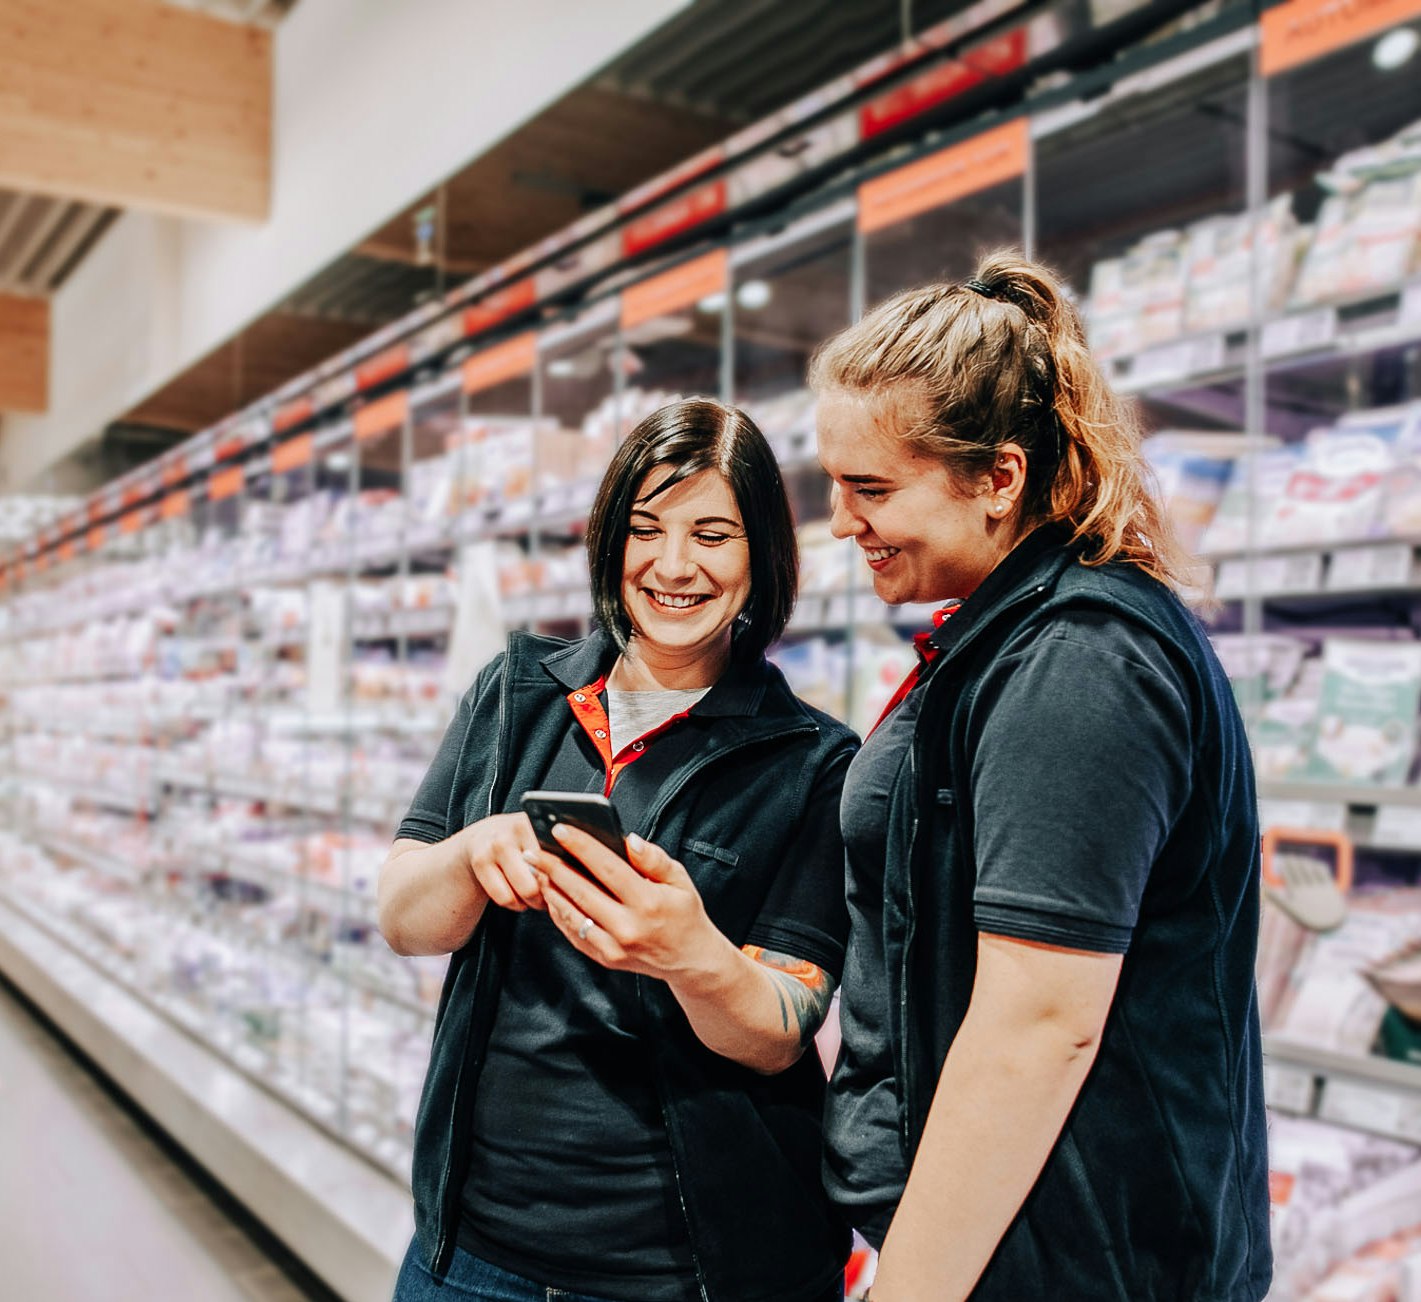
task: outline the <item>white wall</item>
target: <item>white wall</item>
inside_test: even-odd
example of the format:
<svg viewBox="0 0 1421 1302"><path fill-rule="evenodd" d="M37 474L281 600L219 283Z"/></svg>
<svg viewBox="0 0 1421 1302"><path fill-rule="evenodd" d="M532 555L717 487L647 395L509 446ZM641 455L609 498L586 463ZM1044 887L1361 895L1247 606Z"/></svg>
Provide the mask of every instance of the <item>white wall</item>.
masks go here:
<svg viewBox="0 0 1421 1302"><path fill-rule="evenodd" d="M44 471L292 291L322 267L684 6L683 0L302 0L276 31L273 78L273 199L270 220L259 227L187 221L129 212L119 220L56 296L52 306L50 409L41 417L6 416L0 424L0 491L42 490Z"/></svg>

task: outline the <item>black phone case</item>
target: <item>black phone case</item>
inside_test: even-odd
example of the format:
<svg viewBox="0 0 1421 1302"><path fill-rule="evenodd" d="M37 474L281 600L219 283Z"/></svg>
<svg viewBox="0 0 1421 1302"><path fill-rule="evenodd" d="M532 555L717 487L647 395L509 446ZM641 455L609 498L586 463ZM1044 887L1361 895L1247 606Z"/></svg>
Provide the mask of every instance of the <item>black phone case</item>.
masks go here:
<svg viewBox="0 0 1421 1302"><path fill-rule="evenodd" d="M625 857L626 852L624 839L613 812L609 823L595 816L607 812L595 806L575 808L544 800L525 800L522 805L531 822L539 844L550 853L556 854L584 874L588 871L580 862L568 856L552 835L552 827L557 822L563 822L587 833L620 857Z"/></svg>

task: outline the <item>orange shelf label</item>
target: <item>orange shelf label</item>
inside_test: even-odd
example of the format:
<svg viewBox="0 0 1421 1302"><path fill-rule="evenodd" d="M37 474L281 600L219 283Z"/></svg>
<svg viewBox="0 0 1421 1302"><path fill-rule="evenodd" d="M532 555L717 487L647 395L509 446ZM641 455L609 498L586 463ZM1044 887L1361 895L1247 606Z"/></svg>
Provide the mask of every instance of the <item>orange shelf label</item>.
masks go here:
<svg viewBox="0 0 1421 1302"><path fill-rule="evenodd" d="M183 481L187 475L187 467L184 459L179 457L162 467L161 480L163 487L171 487Z"/></svg>
<svg viewBox="0 0 1421 1302"><path fill-rule="evenodd" d="M104 515L103 502L98 499L94 499L87 504L86 511L86 518L88 523L96 523Z"/></svg>
<svg viewBox="0 0 1421 1302"><path fill-rule="evenodd" d="M862 184L859 188L858 229L867 234L945 205L965 196L1024 174L1029 149L1029 124L1023 117Z"/></svg>
<svg viewBox="0 0 1421 1302"><path fill-rule="evenodd" d="M309 464L314 455L314 435L307 433L288 440L276 446L271 453L271 467L274 474L288 473Z"/></svg>
<svg viewBox="0 0 1421 1302"><path fill-rule="evenodd" d="M244 472L242 467L236 466L212 473L208 480L208 499L214 501L224 500L240 493L244 482Z"/></svg>
<svg viewBox="0 0 1421 1302"><path fill-rule="evenodd" d="M650 320L673 313L713 293L723 293L727 288L729 263L728 252L722 249L701 256L624 290L621 299L621 326L626 329Z"/></svg>
<svg viewBox="0 0 1421 1302"><path fill-rule="evenodd" d="M385 350L357 366L355 373L357 390L364 390L375 386L400 374L409 368L409 350L407 345L401 344Z"/></svg>
<svg viewBox="0 0 1421 1302"><path fill-rule="evenodd" d="M73 560L76 554L76 543L71 539L60 544L55 553L57 559L61 562L67 562Z"/></svg>
<svg viewBox="0 0 1421 1302"><path fill-rule="evenodd" d="M536 362L537 344L536 333L526 332L475 355L464 362L461 373L463 390L467 393L477 392L530 373Z"/></svg>
<svg viewBox="0 0 1421 1302"><path fill-rule="evenodd" d="M189 495L184 489L166 494L161 501L160 510L161 518L165 520L177 518L187 514L190 508Z"/></svg>
<svg viewBox="0 0 1421 1302"><path fill-rule="evenodd" d="M86 536L86 542L87 550L91 552L98 551L103 545L106 539L106 533L103 526L99 525L89 529Z"/></svg>
<svg viewBox="0 0 1421 1302"><path fill-rule="evenodd" d="M1421 0L1290 0L1263 12L1260 19L1260 69L1265 76L1271 76L1327 54L1421 15Z"/></svg>
<svg viewBox="0 0 1421 1302"><path fill-rule="evenodd" d="M271 421L273 431L279 434L296 426L309 419L314 413L314 403L309 396L298 399L279 408L274 414Z"/></svg>
<svg viewBox="0 0 1421 1302"><path fill-rule="evenodd" d="M408 390L399 390L362 407L354 414L354 430L356 441L366 441L380 436L400 427L406 419L409 411L409 399Z"/></svg>
<svg viewBox="0 0 1421 1302"><path fill-rule="evenodd" d="M36 574L43 573L48 566L49 562L49 558L48 553L40 552L31 563L32 568Z"/></svg>
<svg viewBox="0 0 1421 1302"><path fill-rule="evenodd" d="M511 317L532 308L536 301L535 283L530 276L484 297L464 310L462 318L463 333L466 337L483 332Z"/></svg>
<svg viewBox="0 0 1421 1302"><path fill-rule="evenodd" d="M144 527L146 522L145 517L147 513L144 509L136 509L127 512L120 517L118 523L119 532L126 535L138 532Z"/></svg>
<svg viewBox="0 0 1421 1302"><path fill-rule="evenodd" d="M214 461L219 463L240 455L245 450L245 440L239 436L226 439L216 445L213 455Z"/></svg>

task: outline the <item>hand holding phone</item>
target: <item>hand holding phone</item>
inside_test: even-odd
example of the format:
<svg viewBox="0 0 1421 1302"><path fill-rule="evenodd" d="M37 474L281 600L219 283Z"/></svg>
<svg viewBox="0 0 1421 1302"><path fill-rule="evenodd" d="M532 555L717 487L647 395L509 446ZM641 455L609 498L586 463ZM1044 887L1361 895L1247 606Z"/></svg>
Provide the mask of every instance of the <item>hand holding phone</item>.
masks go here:
<svg viewBox="0 0 1421 1302"><path fill-rule="evenodd" d="M521 797L521 804L531 823L537 840L543 849L559 857L591 880L596 880L579 861L571 857L553 835L553 828L561 822L584 831L621 858L627 858L625 840L616 811L607 798L599 794L544 791L528 791Z"/></svg>

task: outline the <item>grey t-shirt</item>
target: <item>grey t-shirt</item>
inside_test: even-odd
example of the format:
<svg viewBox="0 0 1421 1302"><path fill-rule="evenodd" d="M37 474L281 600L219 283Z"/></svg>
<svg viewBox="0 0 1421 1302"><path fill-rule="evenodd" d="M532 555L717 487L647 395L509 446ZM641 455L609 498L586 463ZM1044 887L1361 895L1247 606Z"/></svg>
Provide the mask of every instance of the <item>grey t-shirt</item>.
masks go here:
<svg viewBox="0 0 1421 1302"><path fill-rule="evenodd" d="M672 718L687 711L710 690L709 686L694 689L623 691L607 687L606 692L611 750L615 756L633 740L643 737Z"/></svg>

